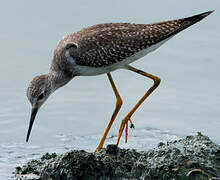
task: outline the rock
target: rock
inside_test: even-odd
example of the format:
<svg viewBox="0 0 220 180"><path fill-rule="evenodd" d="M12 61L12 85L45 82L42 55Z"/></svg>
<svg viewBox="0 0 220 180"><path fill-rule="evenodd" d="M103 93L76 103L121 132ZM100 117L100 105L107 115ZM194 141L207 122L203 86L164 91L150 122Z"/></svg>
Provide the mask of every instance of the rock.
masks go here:
<svg viewBox="0 0 220 180"><path fill-rule="evenodd" d="M115 148L117 147L114 145L108 145L106 149L102 149L101 152L95 155L94 154L83 151L74 150L61 155L54 154L46 154L39 160L32 160L22 167L17 167L15 173L17 178L22 180L22 176L27 179L31 179L30 174L35 175L35 179L57 179L62 180L71 179L75 180L79 179L100 180L110 179L114 180L123 179L141 179L152 180L156 179L160 180L165 179L185 180L198 179L219 179L216 177L220 177L220 146L212 142L208 137L199 133L194 136L188 136L184 139L172 142L160 143L155 149L141 152L135 150Z"/></svg>
<svg viewBox="0 0 220 180"><path fill-rule="evenodd" d="M199 163L195 162L191 160L188 160L186 163L186 167L189 168L199 168Z"/></svg>
<svg viewBox="0 0 220 180"><path fill-rule="evenodd" d="M106 154L112 154L116 155L118 151L118 149L116 145L114 144L109 144L108 146L107 144L106 150Z"/></svg>
<svg viewBox="0 0 220 180"><path fill-rule="evenodd" d="M16 180L24 180L22 179L31 180L40 180L40 176L36 175L31 173L32 174L21 175L17 174L16 176Z"/></svg>

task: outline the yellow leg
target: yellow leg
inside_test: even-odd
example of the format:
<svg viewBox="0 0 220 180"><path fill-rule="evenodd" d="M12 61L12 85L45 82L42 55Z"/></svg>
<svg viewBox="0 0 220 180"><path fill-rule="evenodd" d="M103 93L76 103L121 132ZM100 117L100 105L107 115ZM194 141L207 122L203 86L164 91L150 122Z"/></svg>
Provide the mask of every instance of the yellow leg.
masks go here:
<svg viewBox="0 0 220 180"><path fill-rule="evenodd" d="M128 131L128 120L125 127L125 143L127 143ZM131 119L129 119L130 124L130 128L135 128L135 127Z"/></svg>
<svg viewBox="0 0 220 180"><path fill-rule="evenodd" d="M151 93L159 86L160 82L160 78L158 77L145 72L137 69L133 67L129 66L128 65L128 69L139 74L147 77L153 80L154 82L153 86L149 89L146 93L138 102L124 118L121 123L119 131L116 145L118 146L122 133L127 123L127 122L131 120L131 117L138 108Z"/></svg>
<svg viewBox="0 0 220 180"><path fill-rule="evenodd" d="M95 153L99 152L102 148L105 140L110 129L119 111L122 105L122 100L119 94L112 78L110 73L107 73L108 78L111 84L113 90L116 97L116 104L115 109L110 120L104 133L102 138L99 143L95 151L93 152Z"/></svg>
<svg viewBox="0 0 220 180"><path fill-rule="evenodd" d="M125 142L127 143L128 130L128 121L125 125Z"/></svg>

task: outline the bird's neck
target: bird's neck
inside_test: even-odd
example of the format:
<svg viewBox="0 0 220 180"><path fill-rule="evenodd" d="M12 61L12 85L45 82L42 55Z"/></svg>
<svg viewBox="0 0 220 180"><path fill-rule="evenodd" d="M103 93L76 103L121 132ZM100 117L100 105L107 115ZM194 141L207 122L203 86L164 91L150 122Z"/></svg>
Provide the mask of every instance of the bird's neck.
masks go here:
<svg viewBox="0 0 220 180"><path fill-rule="evenodd" d="M67 84L74 76L72 77L68 76L62 72L50 71L49 70L48 76L48 80L50 83L53 90L54 91L59 88Z"/></svg>

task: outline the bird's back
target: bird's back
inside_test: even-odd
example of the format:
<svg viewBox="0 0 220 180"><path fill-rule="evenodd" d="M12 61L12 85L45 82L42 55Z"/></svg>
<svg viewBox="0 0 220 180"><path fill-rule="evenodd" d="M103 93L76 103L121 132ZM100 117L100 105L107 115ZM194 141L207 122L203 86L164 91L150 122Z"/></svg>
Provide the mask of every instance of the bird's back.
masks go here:
<svg viewBox="0 0 220 180"><path fill-rule="evenodd" d="M211 11L194 16L175 20L174 20L151 24L141 24L119 23L109 23L96 25L89 27L83 29L77 32L70 34L65 37L58 43L57 50L58 50L69 43L74 43L77 45L75 47L68 49L70 57L74 59L76 65L91 67L106 67L123 61L129 59L129 57L133 57L144 50L148 49L153 46L155 47L153 50L157 48L157 44L161 45L163 41L164 42L174 35L190 26L195 23L199 21L211 13ZM140 57L137 55L137 59L147 54L142 53Z"/></svg>

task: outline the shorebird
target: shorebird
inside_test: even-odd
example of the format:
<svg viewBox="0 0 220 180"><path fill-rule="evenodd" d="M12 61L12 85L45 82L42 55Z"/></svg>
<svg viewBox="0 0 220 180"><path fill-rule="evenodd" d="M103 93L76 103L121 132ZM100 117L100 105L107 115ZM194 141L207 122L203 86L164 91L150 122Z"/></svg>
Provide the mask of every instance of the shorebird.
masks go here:
<svg viewBox="0 0 220 180"><path fill-rule="evenodd" d="M201 20L213 12L214 11L209 11L197 15L185 18L173 20L150 24L113 23L100 24L85 28L77 32L68 35L59 41L55 49L51 66L48 73L34 77L27 89L27 96L32 106L31 116L26 141L28 142L34 120L40 107L55 90L63 86L77 76L94 76L106 73L109 80L116 98L116 105L114 111L105 131L94 153L98 152L102 149L104 142L111 127L122 105L122 100L116 87L111 75L111 72L119 69L124 69L132 71L149 78L153 80L153 84L144 95L123 119L120 126L116 144L118 146L121 136L125 128L125 137L127 142L127 133L128 123L129 121L134 128L131 117L138 108L151 93L157 88L160 83L160 78L156 76L130 66L129 64L141 58L151 52L155 50L179 32L185 29Z"/></svg>

